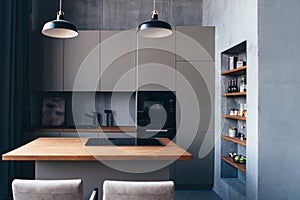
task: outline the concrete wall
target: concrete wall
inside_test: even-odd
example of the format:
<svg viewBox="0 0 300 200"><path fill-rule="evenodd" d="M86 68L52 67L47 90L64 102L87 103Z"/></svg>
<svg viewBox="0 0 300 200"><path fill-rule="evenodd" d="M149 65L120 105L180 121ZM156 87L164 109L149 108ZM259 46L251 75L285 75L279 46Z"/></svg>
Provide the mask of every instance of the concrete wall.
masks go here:
<svg viewBox="0 0 300 200"><path fill-rule="evenodd" d="M203 0L203 26L216 26L216 43L215 60L216 72L215 77L216 81L215 106L216 110L215 117L215 127L216 133L215 137L216 141L215 154L215 177L214 190L224 199L228 199L232 200L237 199L245 199L245 194L247 194L247 199L256 199L257 195L257 181L258 177L257 164L258 151L257 146L258 105L258 94L257 90L258 86L258 36L257 32L258 28L257 21L257 1L253 0ZM248 87L247 104L248 109L247 132L248 137L247 142L247 161L246 188L240 188L236 185L232 185L220 178L221 176L221 162L220 158L221 150L220 134L223 127L220 116L221 116L221 78L220 74L221 68L221 52L236 45L246 40L247 40L247 63L248 67L247 74L247 82Z"/></svg>
<svg viewBox="0 0 300 200"><path fill-rule="evenodd" d="M299 77L300 71L300 58L299 54L300 50L300 0L258 0L259 48L259 52L258 56L259 60L259 108L258 145L259 154L258 161L258 199L286 199L291 200L300 198L299 182L300 178L299 170L300 166L299 156L300 148L299 142L300 138L299 129L299 115L300 109L299 104L300 94L299 90L300 86L300 81Z"/></svg>
<svg viewBox="0 0 300 200"><path fill-rule="evenodd" d="M153 7L153 0L132 0L128 1L120 0L63 0L63 10L65 13L65 19L75 24L79 30L96 30L100 29L105 30L120 30L135 29L142 22L150 20ZM169 22L175 26L202 25L202 0L156 0L156 8L159 13L159 18ZM41 30L45 22L55 19L58 8L58 0L30 0L32 3L32 24L31 26L32 30Z"/></svg>
<svg viewBox="0 0 300 200"><path fill-rule="evenodd" d="M300 32L300 1L296 0L256 0L203 0L203 25L211 25L216 26L216 67L220 70L220 54L223 50L232 46L243 40L247 40L248 62L248 118L247 123L248 129L247 152L247 172L246 197L240 194L220 178L220 143L216 144L215 169L215 184L214 189L223 199L299 199L300 195L298 184L300 177L300 173L297 172L300 166L299 155L300 150L298 128L298 116L299 110L298 101L300 97L298 90L300 86L299 76L300 70L299 66L300 60L299 54L300 44L299 36ZM220 117L220 97L220 88L216 88L216 132L222 128ZM220 76L217 69L216 78L220 84ZM216 140L220 136L216 135Z"/></svg>

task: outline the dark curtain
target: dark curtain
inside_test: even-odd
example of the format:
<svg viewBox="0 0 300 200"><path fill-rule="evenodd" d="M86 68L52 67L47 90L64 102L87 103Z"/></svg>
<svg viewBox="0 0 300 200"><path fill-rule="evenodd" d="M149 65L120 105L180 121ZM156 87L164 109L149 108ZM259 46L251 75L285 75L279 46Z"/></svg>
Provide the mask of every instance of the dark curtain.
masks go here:
<svg viewBox="0 0 300 200"><path fill-rule="evenodd" d="M24 102L26 91L27 57L27 42L29 26L29 0L0 0L1 2L0 8L1 22L0 32L1 50L0 54L1 58L0 69L0 85L1 89L0 104L0 151L1 155L21 145L22 143L22 125L24 109ZM4 161L0 160L0 199L12 199L11 192L11 181L15 178L21 178L22 176L21 163L13 161Z"/></svg>

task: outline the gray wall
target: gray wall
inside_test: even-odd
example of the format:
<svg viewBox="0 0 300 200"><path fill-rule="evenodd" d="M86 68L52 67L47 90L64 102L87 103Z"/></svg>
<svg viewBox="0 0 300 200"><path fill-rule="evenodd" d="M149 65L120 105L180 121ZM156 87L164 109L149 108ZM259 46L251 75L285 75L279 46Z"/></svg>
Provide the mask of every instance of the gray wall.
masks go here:
<svg viewBox="0 0 300 200"><path fill-rule="evenodd" d="M299 54L300 46L299 36L300 32L300 0L256 0L203 0L203 25L216 25L216 66L219 70L220 62L220 52L244 40L248 40L248 94L247 98L248 104L248 118L247 123L248 129L247 152L247 171L246 198L250 200L257 199L299 199L300 195L299 185L300 175L298 171L300 166L299 155L300 149L299 142L300 136L298 132L299 110L298 104L300 96L298 90L300 86L299 76L300 72L299 64L300 60ZM214 189L223 199L241 199L245 198L225 183L220 177L219 168L220 144L217 142L215 161L215 184ZM219 96L220 90L217 85L216 90L216 133L222 127L220 119L220 100ZM220 86L220 76L217 69L216 78ZM220 136L216 135L216 140Z"/></svg>
<svg viewBox="0 0 300 200"><path fill-rule="evenodd" d="M300 0L258 0L258 21L259 27L258 31L259 37L259 52L258 56L259 60L259 104L258 147L259 156L258 159L258 199L287 199L291 200L300 198L299 182L300 178L299 170L300 166L299 154L300 150L299 117L300 81L299 77L300 71L300 58L299 54L300 50Z"/></svg>
<svg viewBox="0 0 300 200"><path fill-rule="evenodd" d="M120 30L135 29L142 22L150 20L151 14L153 7L153 0L88 0L63 0L63 10L65 13L65 19L75 24L79 30L96 30L100 29L105 30ZM158 10L160 19L170 22L173 26L186 25L202 25L202 0L156 0L156 9ZM32 0L32 14L31 18L32 26L31 24L32 30L41 30L44 23L51 20L55 19L58 8L58 0Z"/></svg>
<svg viewBox="0 0 300 200"><path fill-rule="evenodd" d="M224 199L228 199L232 200L245 198L245 192L247 195L247 199L252 200L257 198L257 182L258 177L257 166L258 158L257 137L258 133L257 129L258 119L258 95L257 91L258 85L258 60L257 15L257 1L253 0L203 0L203 26L216 26L216 41L215 60L216 72L215 77L216 81L215 106L216 110L215 115L215 128L216 132L215 139L216 143L215 150L215 175L214 190ZM247 63L248 67L247 74L247 84L248 88L247 103L247 113L248 117L247 124L247 159L246 190L230 184L221 178L221 162L220 158L221 154L221 147L220 136L223 126L221 118L221 93L221 84L222 84L220 75L221 67L221 52L234 46L246 40L247 40Z"/></svg>

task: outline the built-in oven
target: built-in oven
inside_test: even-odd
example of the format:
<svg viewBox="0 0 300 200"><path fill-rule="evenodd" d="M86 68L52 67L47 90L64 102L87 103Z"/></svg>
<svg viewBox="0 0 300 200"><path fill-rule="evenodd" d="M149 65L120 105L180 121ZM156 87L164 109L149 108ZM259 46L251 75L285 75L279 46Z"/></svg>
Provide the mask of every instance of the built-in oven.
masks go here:
<svg viewBox="0 0 300 200"><path fill-rule="evenodd" d="M176 133L176 97L174 93L170 91L139 91L137 99L138 99L137 106L137 123L138 127L137 131L138 137L142 138L163 137L173 139Z"/></svg>

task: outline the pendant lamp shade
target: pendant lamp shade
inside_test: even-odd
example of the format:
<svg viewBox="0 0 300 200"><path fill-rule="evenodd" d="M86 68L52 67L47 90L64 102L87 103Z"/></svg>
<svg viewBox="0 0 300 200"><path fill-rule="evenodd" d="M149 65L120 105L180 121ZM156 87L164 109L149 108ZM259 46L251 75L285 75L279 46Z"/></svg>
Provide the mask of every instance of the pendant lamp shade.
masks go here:
<svg viewBox="0 0 300 200"><path fill-rule="evenodd" d="M172 28L170 24L166 22L158 20L158 12L154 9L152 12L152 16L150 21L147 21L139 25L137 29L139 35L143 37L150 38L160 38L170 36L173 32L172 33Z"/></svg>
<svg viewBox="0 0 300 200"><path fill-rule="evenodd" d="M43 34L50 37L57 38L72 38L78 36L78 32L76 26L69 22L65 20L64 19L64 13L61 9L61 4L62 6L61 0L60 1L60 9L57 14L57 18L58 19L47 22L43 27L42 34Z"/></svg>

